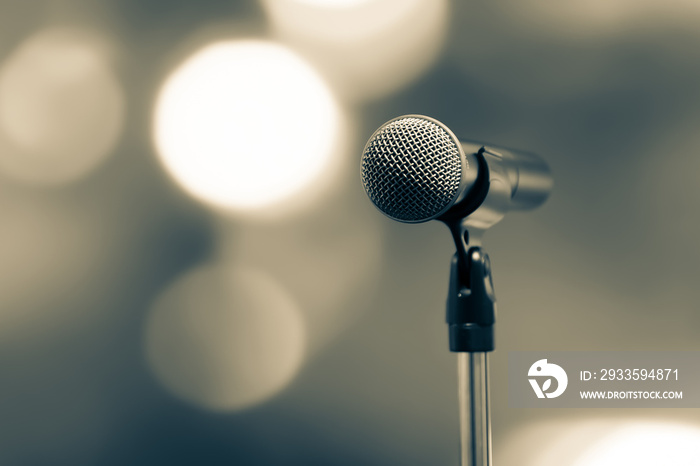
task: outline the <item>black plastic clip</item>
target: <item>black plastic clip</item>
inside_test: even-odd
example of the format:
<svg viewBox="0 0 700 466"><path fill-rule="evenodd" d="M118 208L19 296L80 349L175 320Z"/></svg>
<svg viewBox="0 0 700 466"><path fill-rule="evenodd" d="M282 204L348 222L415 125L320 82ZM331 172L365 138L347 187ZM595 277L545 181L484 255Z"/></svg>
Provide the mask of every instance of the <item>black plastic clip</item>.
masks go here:
<svg viewBox="0 0 700 466"><path fill-rule="evenodd" d="M451 352L488 352L494 350L494 331L496 304L492 281L490 261L488 255L484 253L480 247L470 247L466 254L457 253L452 257L449 288L447 302L447 321L449 328L449 344Z"/></svg>

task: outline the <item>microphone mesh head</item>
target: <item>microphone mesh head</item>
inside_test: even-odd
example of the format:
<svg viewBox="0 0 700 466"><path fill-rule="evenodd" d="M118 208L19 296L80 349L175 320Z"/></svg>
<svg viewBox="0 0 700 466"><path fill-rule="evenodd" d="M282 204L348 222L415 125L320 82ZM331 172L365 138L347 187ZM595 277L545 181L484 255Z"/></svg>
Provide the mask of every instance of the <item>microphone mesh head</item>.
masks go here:
<svg viewBox="0 0 700 466"><path fill-rule="evenodd" d="M437 217L449 208L457 196L461 179L461 161L460 150L453 135L438 123L430 119L414 116L407 116L390 121L378 129L372 136L365 147L361 167L363 185L372 202L386 215L398 221L414 223L426 221Z"/></svg>

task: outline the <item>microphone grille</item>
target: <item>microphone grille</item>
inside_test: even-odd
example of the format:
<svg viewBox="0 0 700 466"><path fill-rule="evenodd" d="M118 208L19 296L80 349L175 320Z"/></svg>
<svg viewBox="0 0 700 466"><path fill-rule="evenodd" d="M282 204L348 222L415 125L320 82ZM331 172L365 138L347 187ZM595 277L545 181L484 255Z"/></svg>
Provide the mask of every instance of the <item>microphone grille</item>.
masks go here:
<svg viewBox="0 0 700 466"><path fill-rule="evenodd" d="M458 194L461 178L461 155L455 137L439 123L425 117L415 116L407 116L392 120L381 127L373 134L365 147L361 163L362 181L365 189L372 202L386 215L398 221L414 223L430 220L440 215L450 207Z"/></svg>

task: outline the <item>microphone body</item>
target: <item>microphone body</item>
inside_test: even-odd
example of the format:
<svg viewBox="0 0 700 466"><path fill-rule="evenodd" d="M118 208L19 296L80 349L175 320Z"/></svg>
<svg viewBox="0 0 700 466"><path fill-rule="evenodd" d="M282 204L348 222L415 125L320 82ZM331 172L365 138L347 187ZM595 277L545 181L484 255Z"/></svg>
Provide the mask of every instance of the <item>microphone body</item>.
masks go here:
<svg viewBox="0 0 700 466"><path fill-rule="evenodd" d="M549 168L541 158L531 153L495 147L476 142L459 140L447 126L432 118L420 115L406 115L391 120L383 125L372 135L364 149L362 161L362 181L367 194L378 209L391 218L405 223L417 223L438 219L450 225L460 223L462 228L478 234L499 221L510 210L532 209L540 205L547 199L553 183Z"/></svg>

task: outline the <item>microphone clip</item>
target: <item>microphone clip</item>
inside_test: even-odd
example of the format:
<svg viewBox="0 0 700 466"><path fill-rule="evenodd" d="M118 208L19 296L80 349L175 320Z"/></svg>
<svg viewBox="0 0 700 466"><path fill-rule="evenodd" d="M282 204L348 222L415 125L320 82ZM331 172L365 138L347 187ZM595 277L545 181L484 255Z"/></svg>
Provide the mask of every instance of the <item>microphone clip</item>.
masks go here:
<svg viewBox="0 0 700 466"><path fill-rule="evenodd" d="M478 246L474 246L465 251L466 245L460 241L457 245L458 251L452 258L447 304L446 320L449 327L449 344L451 352L488 352L494 350L494 330L496 307L496 300L493 287L490 261L488 255Z"/></svg>

